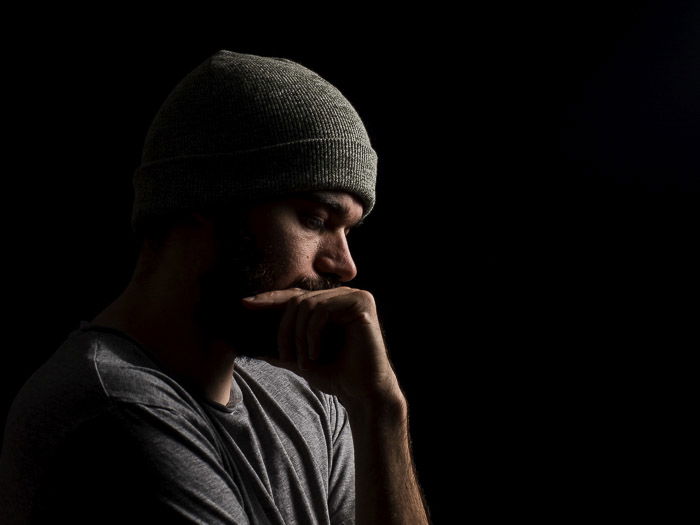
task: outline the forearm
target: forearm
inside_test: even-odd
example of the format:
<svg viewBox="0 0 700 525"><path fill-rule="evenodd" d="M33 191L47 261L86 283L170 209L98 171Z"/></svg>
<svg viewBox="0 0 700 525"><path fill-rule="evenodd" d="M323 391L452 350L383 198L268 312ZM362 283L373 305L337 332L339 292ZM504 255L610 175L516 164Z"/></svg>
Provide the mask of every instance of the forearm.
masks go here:
<svg viewBox="0 0 700 525"><path fill-rule="evenodd" d="M428 511L418 482L412 457L409 436L408 411L406 402L402 395L397 395L390 400L380 403L370 404L348 409L353 438L355 455L356 521L358 525L380 524L385 525L429 524Z"/></svg>

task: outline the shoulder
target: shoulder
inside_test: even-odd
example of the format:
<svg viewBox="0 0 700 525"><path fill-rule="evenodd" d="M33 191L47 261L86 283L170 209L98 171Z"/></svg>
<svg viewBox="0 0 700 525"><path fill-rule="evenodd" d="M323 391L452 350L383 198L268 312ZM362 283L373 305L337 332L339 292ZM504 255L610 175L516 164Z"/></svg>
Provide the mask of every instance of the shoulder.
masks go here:
<svg viewBox="0 0 700 525"><path fill-rule="evenodd" d="M195 408L199 405L187 390L177 381L165 372L135 343L114 334L93 332L86 334L90 352L88 359L94 367L96 378L104 395L113 403L134 404L150 406L164 410L179 411L186 407Z"/></svg>
<svg viewBox="0 0 700 525"><path fill-rule="evenodd" d="M195 404L178 395L178 385L165 376L131 345L115 336L90 332L73 331L49 359L31 375L13 399L6 422L0 469L0 477L3 485L12 487L13 504L19 514L31 504L32 498L47 485L58 487L68 482L65 476L74 472L76 482L85 474L109 465L108 472L122 466L125 473L147 463L143 460L153 449L154 442L165 450L172 442L180 443L184 434L210 457L216 457L203 415L195 413ZM57 473L56 484L43 482L51 473ZM159 458L149 457L152 464Z"/></svg>
<svg viewBox="0 0 700 525"><path fill-rule="evenodd" d="M289 415L299 421L303 419L321 423L329 439L333 442L347 424L347 411L335 396L324 392L313 386L305 379L292 371L255 358L237 357L234 372L234 379L240 385L248 406L253 400L253 405L261 404L265 406L279 406Z"/></svg>
<svg viewBox="0 0 700 525"><path fill-rule="evenodd" d="M314 387L304 378L290 370L276 366L259 359L247 357L237 357L235 361L234 378L253 395L265 397L271 397L289 404L307 406L315 410L329 411L334 397Z"/></svg>
<svg viewBox="0 0 700 525"><path fill-rule="evenodd" d="M116 335L92 331L74 330L54 353L24 384L13 401L8 418L8 424L15 424L31 435L39 436L53 432L62 433L113 408L114 404L133 404L157 407L164 410L181 411L186 405L193 408L197 406L186 391L176 382L164 373L134 344Z"/></svg>
<svg viewBox="0 0 700 525"><path fill-rule="evenodd" d="M109 408L92 419L84 421L61 442L46 465L36 498L39 509L53 516L72 517L77 510L81 511L85 521L103 513L105 508L112 508L104 523L123 523L134 519L157 522L179 523L183 520L180 494L198 499L189 506L196 506L200 498L204 500L209 489L220 494L233 489L227 485L227 477L221 466L221 456L204 428L187 415L165 408L133 403L112 403ZM242 512L232 494L230 501L221 502L232 515ZM120 503L114 508L115 497ZM202 513L209 509L200 509Z"/></svg>

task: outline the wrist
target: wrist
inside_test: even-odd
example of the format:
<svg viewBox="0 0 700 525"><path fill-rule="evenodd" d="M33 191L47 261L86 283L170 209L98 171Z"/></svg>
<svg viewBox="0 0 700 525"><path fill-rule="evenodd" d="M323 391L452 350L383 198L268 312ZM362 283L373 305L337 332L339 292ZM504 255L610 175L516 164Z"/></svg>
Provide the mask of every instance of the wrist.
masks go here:
<svg viewBox="0 0 700 525"><path fill-rule="evenodd" d="M341 400L348 413L350 420L358 424L378 422L397 423L401 423L407 419L408 409L407 401L401 390L397 389L383 394L360 399L348 400Z"/></svg>

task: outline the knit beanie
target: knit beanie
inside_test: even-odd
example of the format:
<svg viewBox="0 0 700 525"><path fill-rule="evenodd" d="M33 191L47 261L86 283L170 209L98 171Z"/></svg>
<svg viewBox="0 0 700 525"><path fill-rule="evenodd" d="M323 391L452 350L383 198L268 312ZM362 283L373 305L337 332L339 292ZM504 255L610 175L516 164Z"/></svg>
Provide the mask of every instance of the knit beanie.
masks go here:
<svg viewBox="0 0 700 525"><path fill-rule="evenodd" d="M131 221L133 231L144 220L190 210L219 209L256 199L279 196L292 192L330 190L349 192L363 203L363 218L369 214L375 203L377 156L358 113L340 91L316 73L292 60L219 50L184 77L169 94L158 111L147 132L140 165L133 176L134 199Z"/></svg>

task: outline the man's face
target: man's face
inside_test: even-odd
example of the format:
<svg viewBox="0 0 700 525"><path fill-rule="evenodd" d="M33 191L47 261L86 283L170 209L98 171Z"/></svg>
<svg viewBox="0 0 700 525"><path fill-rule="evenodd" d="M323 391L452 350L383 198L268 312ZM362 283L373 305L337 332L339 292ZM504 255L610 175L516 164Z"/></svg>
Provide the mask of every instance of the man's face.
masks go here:
<svg viewBox="0 0 700 525"><path fill-rule="evenodd" d="M214 265L201 279L201 297L198 314L212 336L222 339L234 347L236 354L249 356L276 355L276 339L277 327L283 311L250 311L240 304L240 298L265 291L297 287L310 290L334 288L354 278L357 271L348 246L347 233L360 222L363 212L362 204L353 196L342 192L320 191L277 199L254 206L247 215L247 224L219 224L218 257Z"/></svg>

